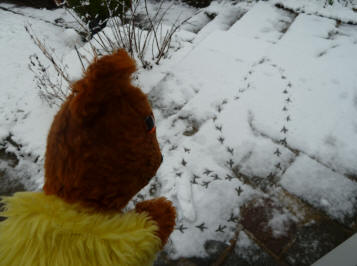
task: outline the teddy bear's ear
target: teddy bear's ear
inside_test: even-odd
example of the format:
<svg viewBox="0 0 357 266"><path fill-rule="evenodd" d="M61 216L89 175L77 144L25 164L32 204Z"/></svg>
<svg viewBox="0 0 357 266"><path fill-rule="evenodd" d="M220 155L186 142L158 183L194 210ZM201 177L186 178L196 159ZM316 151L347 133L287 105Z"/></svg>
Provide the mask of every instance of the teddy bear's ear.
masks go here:
<svg viewBox="0 0 357 266"><path fill-rule="evenodd" d="M92 64L88 68L85 75L89 82L95 84L103 84L103 82L115 79L118 81L124 81L129 79L132 73L136 71L136 66L135 62L128 54L124 49L119 49L115 54L105 56L99 59L96 58Z"/></svg>
<svg viewBox="0 0 357 266"><path fill-rule="evenodd" d="M96 58L93 63L89 66L82 79L76 82L72 86L72 99L70 105L70 109L74 114L83 118L94 115L107 103L113 99L120 97L127 88L130 87L131 75L136 70L136 66L135 62L124 49L120 49L115 54L104 56L100 59Z"/></svg>

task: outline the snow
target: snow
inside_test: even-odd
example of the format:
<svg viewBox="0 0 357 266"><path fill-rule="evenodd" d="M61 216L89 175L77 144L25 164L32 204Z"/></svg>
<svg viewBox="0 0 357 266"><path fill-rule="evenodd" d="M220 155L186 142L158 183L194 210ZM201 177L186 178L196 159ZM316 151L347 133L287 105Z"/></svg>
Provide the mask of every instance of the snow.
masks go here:
<svg viewBox="0 0 357 266"><path fill-rule="evenodd" d="M350 1L331 1L333 2L332 6L326 3L330 1L305 0L301 0L297 1L293 0L274 0L273 3L279 4L286 8L293 10L299 13L313 14L319 16L321 16L334 19L339 20L345 23L350 23L357 24L357 15L356 11L351 10L357 7L357 1L354 0Z"/></svg>
<svg viewBox="0 0 357 266"><path fill-rule="evenodd" d="M240 217L240 207L252 199L262 196L265 192L254 186L256 179L267 181L286 190L332 218L348 226L356 215L357 185L351 176L357 176L357 30L356 26L337 23L333 18L338 18L343 22L357 22L356 13L349 7L335 6L323 9L320 1L301 1L288 0L252 3L225 1L217 1L205 9L197 10L178 3L171 5L165 3L163 9L168 11L164 28L175 22L179 13L182 18L192 17L175 35L168 56L150 70L139 68L134 83L148 94L156 118L158 138L165 160L152 182L139 193L135 200L147 199L156 196L164 196L173 201L178 213L177 226L166 249L172 258L187 256L207 256L203 243L212 239L227 242L233 237L237 225L230 217ZM30 54L37 54L46 66L51 66L25 32L24 25L30 23L35 32L68 68L71 81L80 78L82 71L74 46L90 60L90 44L84 44L75 30L58 27L52 23L56 18L63 18L65 25L74 25L73 19L61 9L55 11L15 8L8 4L0 4L25 15L20 15L0 10L0 27L8 30L0 32L0 69L0 141L12 135L12 140L22 145L20 151L6 143L7 150L23 156L14 172L30 189L40 189L43 182L42 167L46 144L46 136L57 106L50 107L40 99L33 74L28 68ZM268 226L276 237L286 234L288 223L295 219L286 212L274 212ZM248 236L241 231L237 245L238 253L246 257L252 244ZM300 10L298 15L274 6L278 2L291 9ZM159 5L149 1L149 11L156 11ZM55 78L55 72L49 68L49 73ZM105 31L110 35L109 24Z"/></svg>
<svg viewBox="0 0 357 266"><path fill-rule="evenodd" d="M276 210L274 210L272 219L269 221L268 225L269 227L272 231L274 237L277 238L281 237L282 236L287 235L287 230L288 226L291 222L291 220L294 220L294 216L293 218L288 212L280 212Z"/></svg>
<svg viewBox="0 0 357 266"><path fill-rule="evenodd" d="M333 20L307 15L299 15L280 43L272 52L272 61L279 65L289 75L286 75L293 86L289 91L292 101L288 111L292 118L290 123L292 130L289 131L289 144L293 147L298 147L312 156L316 157L323 163L343 174L349 174L356 171L356 161L357 151L355 145L350 145L357 142L356 127L357 123L356 108L354 102L357 86L357 69L355 65L357 58L356 47L356 31L351 31L349 24L337 28ZM298 56L291 60L287 56L294 52L298 52ZM327 38L330 32L336 32L332 39Z"/></svg>
<svg viewBox="0 0 357 266"><path fill-rule="evenodd" d="M74 36L73 32L69 35L67 30L39 20L20 15L14 14L0 10L0 28L9 30L0 31L0 58L0 67L3 71L0 72L0 109L1 113L0 120L0 140L12 135L14 141L21 144L22 148L21 153L26 154L31 153L34 157L39 156L39 161L42 162L45 148L48 129L56 112L56 109L51 109L38 97L38 91L33 80L33 74L28 67L30 54L38 54L44 60L39 50L33 43L29 36L26 32L24 26L29 25L36 29L36 33L41 33L40 39L45 40L48 45L53 48L59 58L72 50L74 46L68 46L68 37L73 40ZM19 175L32 176L32 181L25 181L25 183L34 188L34 184L41 185L43 177L41 166L28 166L27 172L24 166L30 163L24 159L17 167ZM23 8L24 13L33 13L34 17L40 11L30 8ZM51 19L54 13L47 11L47 19ZM59 10L54 12L61 16L64 12ZM12 5L4 5L8 8ZM14 148L9 145L9 149ZM45 17L44 13L41 18Z"/></svg>
<svg viewBox="0 0 357 266"><path fill-rule="evenodd" d="M185 227L189 227L183 233L177 230L175 230L171 236L172 244L172 248L171 252L173 257L186 256L197 256L201 257L205 256L204 243L208 240L216 239L214 240L226 241L232 237L231 229L235 229L235 224L227 221L230 217L231 213L237 214L241 203L248 198L252 197L250 189L244 185L241 197L237 197L237 193L231 188L242 184L237 181L231 183L223 181L217 181L209 184L207 189L201 187L197 185L192 187L193 202L195 203L195 209L198 214L195 220L190 220L191 217L181 219L184 217L179 217L178 225L184 224ZM217 232L218 226L226 226L224 232ZM203 223L205 227L207 227L203 233L197 226L201 225ZM222 217L220 223L217 223L217 217ZM178 209L179 215L181 210L181 205ZM196 226L190 226L190 224L194 224Z"/></svg>
<svg viewBox="0 0 357 266"><path fill-rule="evenodd" d="M349 218L356 214L357 210L357 183L350 180L338 174L323 166L314 160L305 155L303 155L298 157L294 163L289 168L283 176L281 182L284 188L297 195L311 204L326 211L331 216L341 220Z"/></svg>
<svg viewBox="0 0 357 266"><path fill-rule="evenodd" d="M198 46L197 45L209 35L213 32L218 31L222 31L227 30L248 11L249 5L245 2L232 6L228 1L220 3L214 1L205 11L204 14L205 17L200 19L204 24L200 26L200 30L198 32L197 36L194 41L194 45ZM189 21L191 25L191 23L195 23L195 21Z"/></svg>

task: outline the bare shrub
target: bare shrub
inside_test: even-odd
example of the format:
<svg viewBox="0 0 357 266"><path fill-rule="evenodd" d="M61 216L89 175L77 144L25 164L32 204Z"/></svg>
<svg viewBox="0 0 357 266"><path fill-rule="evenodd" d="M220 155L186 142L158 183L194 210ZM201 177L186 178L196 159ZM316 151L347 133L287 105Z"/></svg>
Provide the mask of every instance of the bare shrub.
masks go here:
<svg viewBox="0 0 357 266"><path fill-rule="evenodd" d="M84 72L85 66L83 59L88 65L92 58L112 53L121 48L126 49L132 57L137 58L140 62L143 68L148 69L152 68L152 64L159 64L162 59L166 56L170 48L173 36L178 29L192 17L188 17L180 22L180 15L170 27L163 25L163 20L171 6L164 7L164 0L159 2L157 11L153 14L149 13L147 0L133 0L131 5L125 16L114 16L117 12L112 10L107 6L110 15L107 21L107 27L92 36L90 29L73 11L67 9L76 21L82 30L88 37L88 43L91 51L82 51L82 55L76 47L77 54ZM29 68L34 72L36 81L40 96L44 100L50 105L60 105L66 98L69 93L68 87L71 82L67 67L55 56L54 52L45 45L34 33L30 25L24 27L30 37L49 61L51 66L47 67L42 63L37 55L30 56L30 61ZM145 10L144 19L138 20L139 14L139 6ZM53 78L52 70L58 74ZM85 52L87 56L83 55Z"/></svg>
<svg viewBox="0 0 357 266"><path fill-rule="evenodd" d="M148 63L152 60L155 64L159 64L161 60L168 53L173 36L178 29L192 17L190 17L180 21L180 15L176 20L171 27L165 28L162 22L167 12L171 7L171 5L163 9L164 0L160 1L158 9L154 14L150 14L148 9L147 0L134 0L125 17L119 17L110 15L108 22L108 30L102 30L92 37L94 41L104 53L109 54L118 49L119 48L124 48L134 57L138 58L144 68L150 68L152 64ZM145 13L144 20L138 23L138 10L142 1L144 5ZM151 52L150 60L147 58L147 54L150 50Z"/></svg>
<svg viewBox="0 0 357 266"><path fill-rule="evenodd" d="M66 98L68 94L68 89L63 89L67 87L70 82L69 76L67 72L67 66L63 65L60 60L56 59L55 54L48 49L42 41L37 38L34 34L32 30L31 25L26 25L25 29L33 41L39 48L45 57L49 60L57 75L54 79L50 73L50 69L44 65L36 54L30 55L30 62L29 67L31 71L35 74L36 85L39 90L39 94L40 98L47 102L51 106L56 105L60 105Z"/></svg>

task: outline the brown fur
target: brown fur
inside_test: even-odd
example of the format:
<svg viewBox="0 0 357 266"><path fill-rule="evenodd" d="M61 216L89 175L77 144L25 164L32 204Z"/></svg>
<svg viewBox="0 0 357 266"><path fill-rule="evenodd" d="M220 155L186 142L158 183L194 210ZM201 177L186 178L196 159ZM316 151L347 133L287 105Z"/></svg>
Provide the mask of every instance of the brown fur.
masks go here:
<svg viewBox="0 0 357 266"><path fill-rule="evenodd" d="M175 225L175 220L170 218L176 216L176 212L174 206L173 208L172 203L163 197L161 197L156 199L144 201L136 205L136 212L146 212L158 223L160 230L158 233L158 235L160 238L164 247Z"/></svg>
<svg viewBox="0 0 357 266"><path fill-rule="evenodd" d="M161 163L162 157L155 132L148 132L145 122L145 118L153 114L147 99L140 89L131 85L130 75L136 70L135 63L124 50L119 50L117 53L97 59L89 67L85 73L83 78L72 85L72 93L63 104L55 117L48 136L45 160L45 180L44 191L48 194L54 194L71 203L78 203L94 211L107 212L119 212L136 193L144 187L155 174ZM155 200L139 204L138 211L147 211L159 225L160 229L158 234L165 244L175 224L175 209L169 201L160 198Z"/></svg>

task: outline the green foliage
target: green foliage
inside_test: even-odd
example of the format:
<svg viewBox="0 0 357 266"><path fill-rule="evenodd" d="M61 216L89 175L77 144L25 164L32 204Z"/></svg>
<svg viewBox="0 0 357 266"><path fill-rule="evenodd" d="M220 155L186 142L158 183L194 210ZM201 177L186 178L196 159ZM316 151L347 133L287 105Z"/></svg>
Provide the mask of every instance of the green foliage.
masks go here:
<svg viewBox="0 0 357 266"><path fill-rule="evenodd" d="M194 7L198 7L200 8L209 6L212 1L213 0L184 0L182 1Z"/></svg>
<svg viewBox="0 0 357 266"><path fill-rule="evenodd" d="M118 16L122 17L131 5L131 0L67 0L67 3L70 8L72 8L83 21L89 24L90 29L93 31L97 27L102 28L102 25L104 25L109 17L114 16Z"/></svg>

